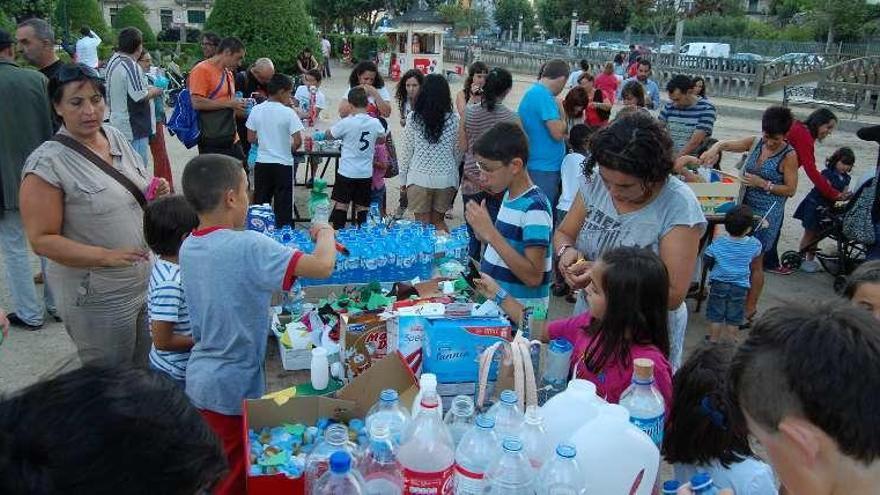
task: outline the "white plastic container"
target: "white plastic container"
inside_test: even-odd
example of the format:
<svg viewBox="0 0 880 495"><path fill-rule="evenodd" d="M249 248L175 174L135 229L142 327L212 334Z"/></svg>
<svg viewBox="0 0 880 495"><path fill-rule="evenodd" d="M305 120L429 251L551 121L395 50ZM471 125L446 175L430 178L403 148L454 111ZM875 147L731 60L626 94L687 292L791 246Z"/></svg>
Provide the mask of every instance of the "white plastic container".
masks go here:
<svg viewBox="0 0 880 495"><path fill-rule="evenodd" d="M657 477L660 460L659 451L650 438L641 430L630 423L628 411L622 406L611 404L602 407L598 416L574 432L572 443L576 446L580 465L589 484L590 493L605 494L623 493L637 495L651 495Z"/></svg>
<svg viewBox="0 0 880 495"><path fill-rule="evenodd" d="M496 495L533 495L535 491L535 483L536 473L527 460L522 450L522 442L516 438L506 438L502 443L502 452L489 467L486 473L487 494Z"/></svg>
<svg viewBox="0 0 880 495"><path fill-rule="evenodd" d="M546 433L543 419L537 406L531 405L527 407L524 421L519 436L523 444L523 451L526 457L529 461L533 469L540 470L545 461L551 458L552 454L552 444L547 442Z"/></svg>
<svg viewBox="0 0 880 495"><path fill-rule="evenodd" d="M402 467L405 494L428 494L451 495L454 483L454 451L452 438L440 415L435 411L440 407L439 398L434 390L422 389L423 396L418 414L410 424L405 435L405 439L400 449L398 458Z"/></svg>
<svg viewBox="0 0 880 495"><path fill-rule="evenodd" d="M474 426L466 432L457 448L455 456L456 463L455 468L455 495L482 495L485 490L484 476L489 465L501 452L500 442L494 430L495 420L487 415L479 415L476 420Z"/></svg>
<svg viewBox="0 0 880 495"><path fill-rule="evenodd" d="M312 356L310 368L311 380L311 384L314 389L318 391L325 390L329 384L329 366L327 349L321 347L312 348Z"/></svg>
<svg viewBox="0 0 880 495"><path fill-rule="evenodd" d="M552 397L541 409L541 416L547 419L544 426L547 435L546 440L549 445L554 446L564 442L570 442L575 431L597 417L600 409L605 403L596 394L596 385L587 380L575 379L570 381L566 389L562 392Z"/></svg>

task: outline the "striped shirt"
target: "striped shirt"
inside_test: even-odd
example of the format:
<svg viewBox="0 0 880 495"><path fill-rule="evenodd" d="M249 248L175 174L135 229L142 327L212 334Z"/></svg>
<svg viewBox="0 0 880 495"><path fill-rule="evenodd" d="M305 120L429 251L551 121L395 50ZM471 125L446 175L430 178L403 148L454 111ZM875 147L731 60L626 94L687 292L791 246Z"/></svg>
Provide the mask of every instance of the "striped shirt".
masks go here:
<svg viewBox="0 0 880 495"><path fill-rule="evenodd" d="M189 313L181 282L180 265L158 258L152 269L148 292L148 312L151 323L157 321L174 323L173 331L176 335L191 336L191 329ZM187 363L191 352L165 351L159 350L153 345L149 355L150 363L177 380L185 380Z"/></svg>
<svg viewBox="0 0 880 495"><path fill-rule="evenodd" d="M659 113L658 119L666 123L673 142L675 153L680 152L688 142L696 131L703 131L707 136L711 136L716 118L716 110L713 104L706 99L699 99L695 104L685 108L679 108L669 101Z"/></svg>
<svg viewBox="0 0 880 495"><path fill-rule="evenodd" d="M473 149L476 142L484 133L498 123L503 122L518 122L518 115L499 102L492 112L480 105L468 105L465 110L464 122L465 134L467 138L467 147L465 151L463 174L461 182L461 193L467 195L473 195L483 191L480 183L480 171L476 164L476 159Z"/></svg>
<svg viewBox="0 0 880 495"><path fill-rule="evenodd" d="M715 264L710 273L710 281L724 282L750 289L750 279L751 271L750 266L753 260L762 253L762 245L756 238L749 236L737 238L723 235L711 243L704 252L704 257L715 259Z"/></svg>
<svg viewBox="0 0 880 495"><path fill-rule="evenodd" d="M541 247L546 249L544 259L544 274L541 284L537 287L529 287L522 283L510 269L492 245L488 246L482 260L481 271L490 275L513 297L526 306L546 308L549 303L549 287L552 268L552 254L550 246L550 240L553 225L549 201L537 186L532 185L529 189L516 198L509 198L509 191L505 195L494 226L517 253L524 256L526 247Z"/></svg>
<svg viewBox="0 0 880 495"><path fill-rule="evenodd" d="M143 71L131 56L118 52L109 59L106 69L106 84L107 104L109 112L110 125L120 130L127 139L132 140L149 137L152 133L151 122L150 103L147 98L149 89L144 83Z"/></svg>

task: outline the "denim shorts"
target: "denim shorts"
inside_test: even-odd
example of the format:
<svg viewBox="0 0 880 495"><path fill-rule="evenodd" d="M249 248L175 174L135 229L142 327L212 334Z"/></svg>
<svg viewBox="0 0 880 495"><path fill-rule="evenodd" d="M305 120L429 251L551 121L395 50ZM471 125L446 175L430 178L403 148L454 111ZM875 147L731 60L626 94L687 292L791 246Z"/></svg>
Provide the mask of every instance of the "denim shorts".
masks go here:
<svg viewBox="0 0 880 495"><path fill-rule="evenodd" d="M741 325L744 321L744 310L748 288L725 282L713 281L711 284L706 309L706 319L710 322L731 325Z"/></svg>

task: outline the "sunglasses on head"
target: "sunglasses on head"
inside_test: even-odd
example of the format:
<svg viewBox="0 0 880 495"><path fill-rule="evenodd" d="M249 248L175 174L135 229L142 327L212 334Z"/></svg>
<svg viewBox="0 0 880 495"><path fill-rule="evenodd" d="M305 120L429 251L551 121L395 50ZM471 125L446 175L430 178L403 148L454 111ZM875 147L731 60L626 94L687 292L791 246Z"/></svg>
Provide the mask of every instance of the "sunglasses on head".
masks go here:
<svg viewBox="0 0 880 495"><path fill-rule="evenodd" d="M64 84L71 82L85 79L102 80L102 79L98 72L93 68L83 64L66 64L60 68L56 75L59 83Z"/></svg>

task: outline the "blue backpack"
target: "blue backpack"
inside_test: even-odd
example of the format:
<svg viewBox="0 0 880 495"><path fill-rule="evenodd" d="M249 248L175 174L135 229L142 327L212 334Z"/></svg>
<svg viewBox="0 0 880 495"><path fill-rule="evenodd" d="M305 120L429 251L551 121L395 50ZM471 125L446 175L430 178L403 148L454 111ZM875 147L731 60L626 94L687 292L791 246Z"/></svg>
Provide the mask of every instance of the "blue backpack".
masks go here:
<svg viewBox="0 0 880 495"><path fill-rule="evenodd" d="M184 88L178 95L176 104L172 114L166 125L170 133L178 138L187 149L192 148L198 144L200 135L199 118L199 113L192 105L191 95L188 88ZM211 93L207 99L212 99L218 93L226 79L225 72L217 87Z"/></svg>

